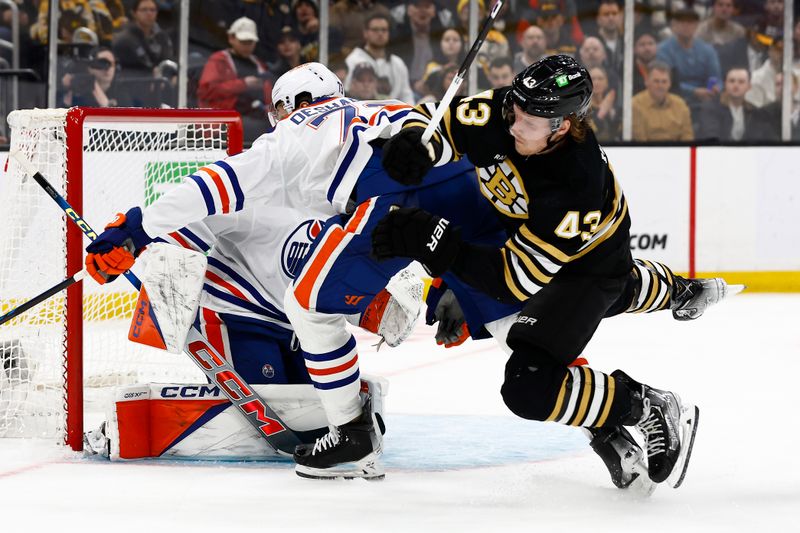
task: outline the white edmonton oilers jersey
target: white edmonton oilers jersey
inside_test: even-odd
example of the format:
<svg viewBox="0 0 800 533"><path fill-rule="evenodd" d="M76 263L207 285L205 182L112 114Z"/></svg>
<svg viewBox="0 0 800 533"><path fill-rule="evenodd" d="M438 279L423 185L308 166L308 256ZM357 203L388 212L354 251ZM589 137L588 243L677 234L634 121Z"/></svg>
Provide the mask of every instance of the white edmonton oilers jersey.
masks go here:
<svg viewBox="0 0 800 533"><path fill-rule="evenodd" d="M209 253L209 262L201 305L216 311L249 316L289 327L283 311L283 297L297 266L321 228L321 222L335 214L344 212L358 175L371 151L364 140L363 130L386 123L391 126L378 128L386 137L411 107L396 101L359 101L349 98L332 98L298 110L279 122L274 131L258 138L249 150L203 167L166 193L143 211L143 227L149 236L157 235L162 240Z"/></svg>
<svg viewBox="0 0 800 533"><path fill-rule="evenodd" d="M247 209L228 215L214 215L163 236L156 240L177 244L190 249L208 253L208 264L199 305L219 313L229 313L265 321L289 329L289 321L283 311L283 297L287 288L299 271L299 266L322 227L327 214L290 208L277 207L273 209Z"/></svg>

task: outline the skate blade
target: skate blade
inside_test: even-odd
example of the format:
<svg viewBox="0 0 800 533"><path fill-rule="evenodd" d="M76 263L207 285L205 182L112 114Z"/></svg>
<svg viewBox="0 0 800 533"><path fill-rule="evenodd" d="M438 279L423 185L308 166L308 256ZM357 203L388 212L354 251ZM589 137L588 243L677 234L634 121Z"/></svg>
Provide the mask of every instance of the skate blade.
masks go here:
<svg viewBox="0 0 800 533"><path fill-rule="evenodd" d="M733 285L727 285L727 288L725 296L726 298L738 294L743 291L748 287L742 284L735 284Z"/></svg>
<svg viewBox="0 0 800 533"><path fill-rule="evenodd" d="M340 479L352 479L361 478L369 480L380 480L385 478L385 470L382 464L377 459L377 455L373 453L361 460L356 462L344 463L328 468L317 468L296 464L295 471L298 476L309 479L327 479L331 480Z"/></svg>
<svg viewBox="0 0 800 533"><path fill-rule="evenodd" d="M635 478L625 487L626 492L638 497L649 497L655 490L658 485L649 478L649 473L646 466L641 461L637 461L631 465L631 470L637 474Z"/></svg>
<svg viewBox="0 0 800 533"><path fill-rule="evenodd" d="M699 421L699 409L693 405L682 406L680 420L681 430L683 437L681 440L681 453L672 471L665 481L674 488L678 488L684 480L687 471L693 448L693 446Z"/></svg>

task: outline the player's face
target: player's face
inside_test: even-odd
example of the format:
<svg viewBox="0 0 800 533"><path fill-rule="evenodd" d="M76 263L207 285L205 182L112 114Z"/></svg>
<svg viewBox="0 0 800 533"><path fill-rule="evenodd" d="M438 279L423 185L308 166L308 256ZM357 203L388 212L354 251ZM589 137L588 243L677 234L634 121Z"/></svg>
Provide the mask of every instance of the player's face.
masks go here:
<svg viewBox="0 0 800 533"><path fill-rule="evenodd" d="M522 110L518 105L514 104L514 120L509 129L509 130L515 141L515 149L521 155L525 156L538 154L547 147L547 139L551 136L550 120L547 118L529 115Z"/></svg>

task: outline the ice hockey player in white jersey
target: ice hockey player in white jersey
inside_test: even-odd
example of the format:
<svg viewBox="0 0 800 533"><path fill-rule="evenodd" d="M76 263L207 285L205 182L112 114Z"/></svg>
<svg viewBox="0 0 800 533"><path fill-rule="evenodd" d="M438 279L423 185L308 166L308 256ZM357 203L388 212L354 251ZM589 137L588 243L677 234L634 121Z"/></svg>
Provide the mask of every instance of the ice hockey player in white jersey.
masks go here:
<svg viewBox="0 0 800 533"><path fill-rule="evenodd" d="M350 121L357 116L367 121L387 103L363 103L343 97L340 80L322 65L310 63L291 71L281 79L295 86L307 87L302 105L312 128L285 121L278 124L274 132L261 136L249 150L202 167L149 206L133 208L122 214L87 248L86 267L95 280L104 284L132 266L136 258L150 242L164 241L208 253L208 265L196 323L214 347L230 361L243 378L251 384L312 384L283 305L284 294L326 219L347 208L343 203L337 210L329 200L342 184L330 177ZM385 337L390 345L397 345L408 332L420 304L404 296L416 289L418 281L407 276L374 299L363 302L362 326ZM280 79L273 91L275 101L285 100ZM390 329L382 319L394 320Z"/></svg>

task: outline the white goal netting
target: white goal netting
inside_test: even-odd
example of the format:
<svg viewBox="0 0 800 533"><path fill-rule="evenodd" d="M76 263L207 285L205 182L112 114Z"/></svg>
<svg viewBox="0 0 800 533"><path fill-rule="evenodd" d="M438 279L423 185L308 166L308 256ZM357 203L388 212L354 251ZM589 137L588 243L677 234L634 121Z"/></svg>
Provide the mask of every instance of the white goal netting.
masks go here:
<svg viewBox="0 0 800 533"><path fill-rule="evenodd" d="M83 391L88 412L113 386L137 382L204 381L204 376L187 357L147 348L127 341L127 334L137 293L123 277L102 287L89 278L83 281L82 302L66 301L65 291L0 327L0 436L51 437L62 442L69 423L67 414L68 396L77 393L66 386L70 365L66 348L83 334L82 346L77 352L83 363ZM159 114L158 110L115 116L107 114L97 117L74 110L20 110L10 114L11 150L19 150L73 206L82 205L80 213L98 234L115 215L137 205L146 206L171 186L203 165L226 156L228 123L218 120L205 120L196 112ZM88 239L84 236L79 247L67 245L67 216L33 179L26 178L15 161L10 160L0 182L0 205L4 209L0 231L0 315L7 312L76 272L67 272L67 257L71 256L74 271L81 269ZM66 324L67 309L82 303L79 324ZM69 417L84 415L72 412Z"/></svg>

